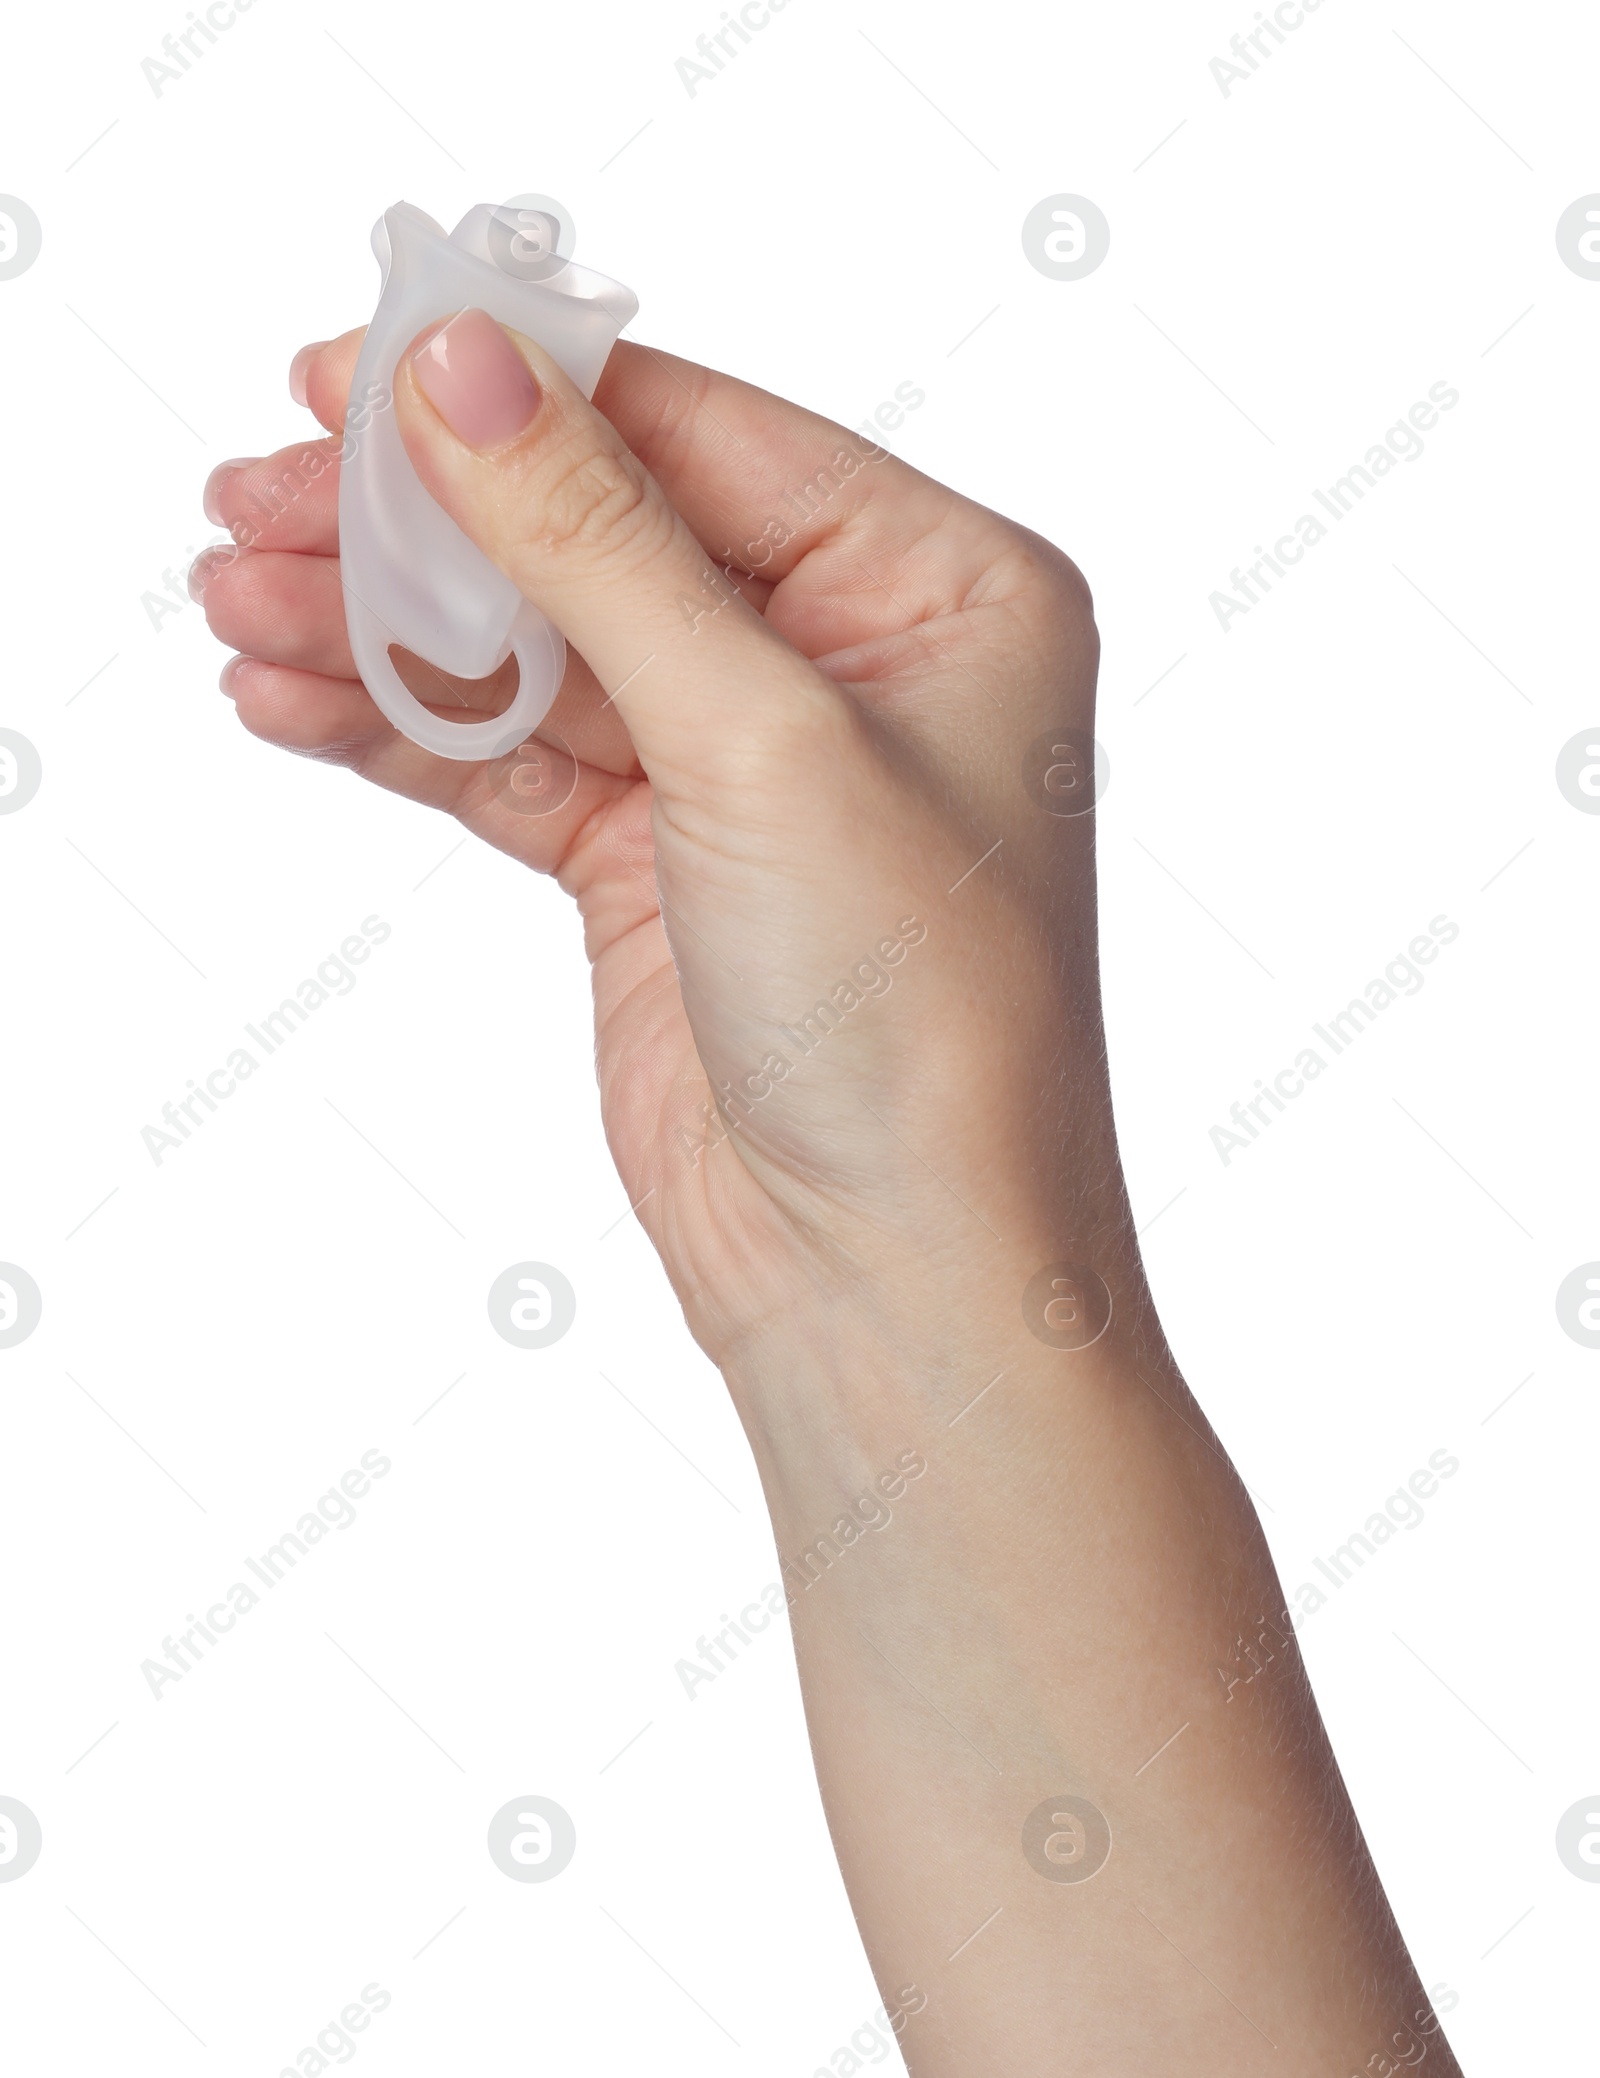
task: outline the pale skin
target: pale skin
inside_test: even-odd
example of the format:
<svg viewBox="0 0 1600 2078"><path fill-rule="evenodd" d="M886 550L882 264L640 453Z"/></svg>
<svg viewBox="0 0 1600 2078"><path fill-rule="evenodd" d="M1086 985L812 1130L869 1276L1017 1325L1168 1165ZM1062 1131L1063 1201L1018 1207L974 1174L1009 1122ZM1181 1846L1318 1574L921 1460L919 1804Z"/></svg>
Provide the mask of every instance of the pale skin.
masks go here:
<svg viewBox="0 0 1600 2078"><path fill-rule="evenodd" d="M810 413L734 379L623 342L589 405L536 345L499 334L538 385L525 429L463 440L405 361L393 397L409 452L430 493L569 638L569 669L541 737L549 814L518 813L499 769L439 759L396 734L356 680L340 604L334 439L215 473L207 509L250 548L195 573L212 629L237 651L224 684L251 733L443 810L574 897L592 962L601 1111L622 1184L745 1427L770 1507L825 1810L867 1952L915 2078L998 2072L1377 2078L1406 2067L1459 2071L1387 1904L1318 1716L1254 1508L1166 1349L1134 1243L1106 1077L1095 941L1093 814L1054 813L1035 747L1092 727L1098 646L1085 582L1060 550ZM306 401L330 433L342 428L358 333L298 357ZM417 692L446 714L506 705L506 683L470 688L414 671ZM1090 1280L1038 1290L1040 1271L1070 1265ZM838 1013L822 1041L800 1027L822 1001Z"/></svg>

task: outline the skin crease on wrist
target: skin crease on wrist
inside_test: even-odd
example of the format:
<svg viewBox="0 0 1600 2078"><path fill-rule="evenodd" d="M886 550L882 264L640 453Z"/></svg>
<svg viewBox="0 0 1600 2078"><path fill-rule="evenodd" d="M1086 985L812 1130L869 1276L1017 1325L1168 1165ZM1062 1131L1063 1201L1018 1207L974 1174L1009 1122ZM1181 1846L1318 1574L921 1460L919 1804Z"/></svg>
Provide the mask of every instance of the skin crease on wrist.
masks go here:
<svg viewBox="0 0 1600 2078"><path fill-rule="evenodd" d="M395 734L354 676L336 564L338 440L314 440L213 472L205 509L239 544L195 569L211 627L235 651L223 684L247 730L440 809L574 897L592 962L601 1112L623 1185L745 1426L771 1509L823 1801L863 1939L916 2078L979 2072L1377 2075L1410 2064L1458 2070L1386 1903L1318 1716L1255 1511L1168 1351L1141 1268L1117 1152L1095 954L1094 814L1058 814L1046 774L1091 738L1098 645L1084 580L1050 543L923 476L865 439L752 386L624 341L589 405L538 347L470 310L433 329L396 373L393 408L420 479L460 526L569 637L569 670L536 749L555 808L520 813L503 769L437 759ZM1111 1317L1092 1344L1063 1348L1030 1290L1050 1265L1086 1268ZM352 333L296 357L296 393L336 435L360 342ZM407 681L439 713L500 711L512 693L504 674L472 686L412 660ZM1110 1839L1084 1881L1061 1840Z"/></svg>

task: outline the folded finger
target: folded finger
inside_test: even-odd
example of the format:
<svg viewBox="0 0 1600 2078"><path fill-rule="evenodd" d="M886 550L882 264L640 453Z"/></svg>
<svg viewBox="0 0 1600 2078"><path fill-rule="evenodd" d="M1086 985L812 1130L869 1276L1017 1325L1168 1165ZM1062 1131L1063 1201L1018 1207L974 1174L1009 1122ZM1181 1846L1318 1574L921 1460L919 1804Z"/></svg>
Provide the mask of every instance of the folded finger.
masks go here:
<svg viewBox="0 0 1600 2078"><path fill-rule="evenodd" d="M198 556L189 576L191 595L202 601L208 624L221 642L259 661L345 681L358 677L346 625L340 565L336 557L218 548ZM581 655L569 648L563 681L549 714L537 732L545 741L567 743L574 755L601 770L636 778L640 767L625 725ZM467 718L505 711L515 693L516 665L509 659L485 679L469 680L439 670L426 660L397 648L395 666L407 688L434 710Z"/></svg>
<svg viewBox="0 0 1600 2078"><path fill-rule="evenodd" d="M344 766L386 789L459 817L474 833L540 871L558 871L577 837L599 812L639 786L637 778L605 772L578 761L559 745L526 745L510 756L482 765L440 759L402 737L382 715L359 682L276 665L248 656L235 656L224 669L221 682L245 727L260 739L318 761Z"/></svg>
<svg viewBox="0 0 1600 2078"><path fill-rule="evenodd" d="M250 733L275 746L326 762L358 767L391 728L358 680L319 673L246 654L232 656L221 672L220 687L233 702L240 721Z"/></svg>
<svg viewBox="0 0 1600 2078"><path fill-rule="evenodd" d="M366 327L356 327L340 336L315 347L302 348L291 365L290 391L295 401L309 408L330 433L342 434L350 388Z"/></svg>
<svg viewBox="0 0 1600 2078"><path fill-rule="evenodd" d="M236 552L223 549L196 560L189 587L201 599L209 627L222 643L263 661L338 679L354 679L357 675L347 635L338 561L328 556L261 551Z"/></svg>
<svg viewBox="0 0 1600 2078"><path fill-rule="evenodd" d="M338 459L341 441L316 438L281 449L271 456L221 463L208 478L203 495L204 510L215 525L225 527L238 546L328 555L337 547Z"/></svg>

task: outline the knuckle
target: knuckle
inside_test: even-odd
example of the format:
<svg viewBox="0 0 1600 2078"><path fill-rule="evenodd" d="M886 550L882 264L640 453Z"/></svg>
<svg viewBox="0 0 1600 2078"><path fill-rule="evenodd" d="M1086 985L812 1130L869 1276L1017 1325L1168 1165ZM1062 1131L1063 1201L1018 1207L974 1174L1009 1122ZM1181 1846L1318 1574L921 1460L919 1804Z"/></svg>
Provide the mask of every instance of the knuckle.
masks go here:
<svg viewBox="0 0 1600 2078"><path fill-rule="evenodd" d="M799 777L827 778L830 785L851 772L871 753L868 734L859 711L819 675L802 674L791 680L784 673L762 688L768 697L757 696L746 704L743 727L725 731L716 747L717 777L764 816L773 800L791 795Z"/></svg>
<svg viewBox="0 0 1600 2078"><path fill-rule="evenodd" d="M228 480L221 489L222 508L241 531L234 538L252 546L267 538L294 534L303 523L303 500L310 500L310 508L321 510L333 481L336 455L332 441L306 443L294 450L285 450Z"/></svg>
<svg viewBox="0 0 1600 2078"><path fill-rule="evenodd" d="M238 550L219 549L197 559L190 572L189 585L191 594L200 604L208 624L215 633L239 620L242 601L247 598L250 587L248 577L241 582L239 567L244 559Z"/></svg>
<svg viewBox="0 0 1600 2078"><path fill-rule="evenodd" d="M552 457L538 485L532 545L541 551L580 555L595 562L638 564L665 546L676 524L670 509L641 462L632 454L572 442Z"/></svg>
<svg viewBox="0 0 1600 2078"><path fill-rule="evenodd" d="M1085 620L1093 620L1094 602L1088 582L1075 562L1062 550L1046 538L1027 529L1017 528L1013 561L1014 567L1027 583L1055 606Z"/></svg>

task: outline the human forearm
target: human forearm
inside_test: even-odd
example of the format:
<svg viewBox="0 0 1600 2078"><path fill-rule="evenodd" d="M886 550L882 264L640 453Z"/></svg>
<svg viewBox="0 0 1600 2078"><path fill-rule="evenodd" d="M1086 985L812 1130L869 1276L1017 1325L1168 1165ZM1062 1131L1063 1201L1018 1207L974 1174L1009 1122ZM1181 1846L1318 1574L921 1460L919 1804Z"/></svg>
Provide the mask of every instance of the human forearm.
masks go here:
<svg viewBox="0 0 1600 2078"><path fill-rule="evenodd" d="M1029 1273L997 1251L961 1281L897 1268L880 1309L869 1290L787 1319L742 1352L729 1380L751 1436L773 1514L819 1778L846 1881L886 2001L915 1985L928 2002L903 2022L902 2049L917 2078L981 2070L1368 2073L1419 2060L1454 2071L1371 1867L1282 1614L1282 1598L1254 1509L1161 1346L1149 1309L1125 1304L1093 1347L1052 1350L1030 1335L1017 1302Z"/></svg>

